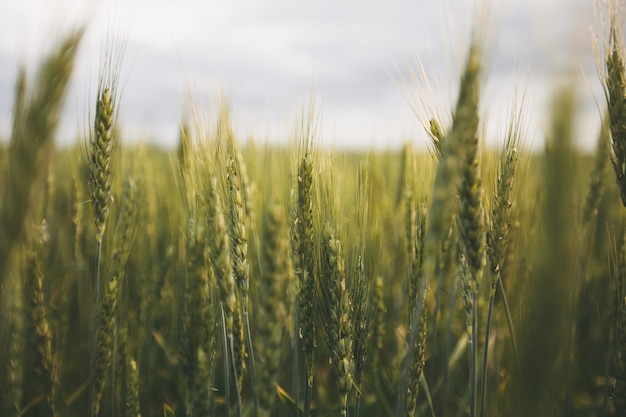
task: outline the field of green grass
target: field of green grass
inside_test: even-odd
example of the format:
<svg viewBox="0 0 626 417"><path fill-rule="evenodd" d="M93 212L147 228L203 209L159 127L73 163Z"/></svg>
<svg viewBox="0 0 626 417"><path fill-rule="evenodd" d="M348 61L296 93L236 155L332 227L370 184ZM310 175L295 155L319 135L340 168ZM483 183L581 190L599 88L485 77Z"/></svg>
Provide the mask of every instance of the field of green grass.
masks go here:
<svg viewBox="0 0 626 417"><path fill-rule="evenodd" d="M225 101L216 115L197 110L189 125L181 125L178 150L172 152L148 146L125 147L117 129L119 56L106 58L84 139L72 148L55 149L54 138L82 31L70 33L28 78L24 69L16 83L11 142L0 147L0 416L365 416L626 416L626 72L622 15L612 8L599 76L605 88L606 110L594 154L583 153L572 144L576 119L576 87L556 89L544 151L532 153L525 151L527 103L514 101L508 124L500 133L498 148L485 148L479 109L485 52L479 35L469 45L450 125L445 127L439 114L426 114L430 152L420 152L409 142L400 151L342 152L322 147L317 136L318 111L313 99L295 125L290 145L282 147L238 141Z"/></svg>

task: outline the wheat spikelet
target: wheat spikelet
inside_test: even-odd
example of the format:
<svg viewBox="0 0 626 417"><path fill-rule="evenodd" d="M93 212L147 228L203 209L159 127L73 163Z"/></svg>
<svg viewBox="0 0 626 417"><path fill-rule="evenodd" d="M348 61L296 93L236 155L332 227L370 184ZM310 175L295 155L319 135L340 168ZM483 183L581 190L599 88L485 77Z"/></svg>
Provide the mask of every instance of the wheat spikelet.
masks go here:
<svg viewBox="0 0 626 417"><path fill-rule="evenodd" d="M372 302L373 334L374 345L378 351L381 351L384 347L383 343L386 331L386 319L387 307L385 303L384 290L385 285L384 278L379 275L374 279L373 294L374 294ZM375 355L374 360L377 361L379 356Z"/></svg>
<svg viewBox="0 0 626 417"><path fill-rule="evenodd" d="M295 264L298 278L297 313L297 333L300 339L304 357L306 385L305 396L305 417L309 412L313 381L314 352L316 346L314 312L315 283L314 278L316 260L313 233L313 162L309 143L305 145L304 153L299 160L296 177L296 193L295 205L292 215L292 240Z"/></svg>
<svg viewBox="0 0 626 417"><path fill-rule="evenodd" d="M230 227L229 232L231 243L231 258L233 262L233 273L237 287L242 297L242 302L247 303L249 284L248 246L246 229L245 212L245 207L241 191L241 186L238 172L235 161L232 155L229 154L226 167L227 171L229 209Z"/></svg>
<svg viewBox="0 0 626 417"><path fill-rule="evenodd" d="M129 349L128 342L129 342L128 331L129 326L122 311L124 306L123 297L119 301L120 307L116 312L117 327L113 337L112 367L113 369L112 376L113 380L111 384L111 390L113 394L113 399L111 407L113 413L123 416L127 399L126 387L128 380L128 364L129 358L128 353ZM122 288L120 294L124 293Z"/></svg>
<svg viewBox="0 0 626 417"><path fill-rule="evenodd" d="M459 234L468 268L467 274L461 274L467 318L468 344L470 356L470 367L471 415L475 416L477 412L477 398L478 394L477 379L478 375L477 366L477 298L478 288L482 280L483 268L486 261L486 235L482 202L482 183L479 170L478 149L478 113L479 89L477 84L473 92L475 106L456 110L465 112L464 128L461 134L462 149L461 166L461 183L458 188L459 200L459 211L457 219L459 227ZM469 52L476 55L476 60L480 60L479 51L474 49ZM475 71L477 77L480 73L479 63Z"/></svg>
<svg viewBox="0 0 626 417"><path fill-rule="evenodd" d="M249 199L247 177L244 161L230 129L230 125L226 110L222 109L223 114L220 119L220 127L227 142L226 176L228 191L227 195L228 201L230 225L229 231L231 246L231 259L233 263L233 273L238 291L238 302L240 310L243 342L241 353L241 360L247 356L248 364L247 369L253 391L255 415L258 413L258 399L256 393L255 363L249 317L249 279L248 242L247 227L252 211ZM239 370L240 388L241 386L244 367L242 362ZM240 354L236 352L237 358Z"/></svg>
<svg viewBox="0 0 626 417"><path fill-rule="evenodd" d="M425 307L425 302L422 302L424 308L421 314L419 323L412 325L417 327L417 335L414 344L410 350L411 354L408 358L410 360L408 374L408 378L406 396L406 414L409 416L415 416L417 412L417 399L420 381L422 377L425 361L425 354L427 327L427 311Z"/></svg>
<svg viewBox="0 0 626 417"><path fill-rule="evenodd" d="M354 366L352 354L352 348L354 332L350 318L351 310L346 283L343 249L340 241L337 237L334 230L330 225L326 224L323 234L322 243L322 264L323 272L320 276L321 303L322 316L329 349L331 354L331 358L337 377L339 389L341 415L345 417L347 413L347 398L352 386L354 371Z"/></svg>
<svg viewBox="0 0 626 417"><path fill-rule="evenodd" d="M112 171L112 155L114 144L113 133L114 96L111 87L103 87L98 95L94 125L94 132L90 140L89 159L89 180L94 219L96 230L96 242L102 243L111 197Z"/></svg>
<svg viewBox="0 0 626 417"><path fill-rule="evenodd" d="M35 252L30 252L27 257L26 294L30 315L27 326L28 340L35 354L36 372L41 391L46 399L46 415L56 416L55 397L55 390L57 381L56 368L54 362L52 343L52 335L47 316L43 290L43 276Z"/></svg>
<svg viewBox="0 0 626 417"><path fill-rule="evenodd" d="M126 411L125 415L128 417L141 417L139 395L139 372L137 364L134 359L129 359L127 367L126 392Z"/></svg>
<svg viewBox="0 0 626 417"><path fill-rule="evenodd" d="M88 170L89 184L94 222L96 229L96 243L94 291L93 299L94 307L93 311L94 321L94 340L92 350L93 373L91 377L91 405L91 417L98 417L100 410L100 401L104 384L104 373L110 361L110 334L100 334L103 339L98 340L101 323L100 314L100 278L101 270L102 242L111 199L112 169L112 154L114 143L112 134L115 103L114 86L115 78L112 85L105 85L105 80L101 78L98 93L93 129L90 133L88 147L85 151L84 159ZM102 303L107 304L114 303L106 308L112 309L105 314L113 314L116 302L117 282L109 282L106 288L107 293ZM108 322L103 330L110 332L114 331ZM103 354L107 357L97 357Z"/></svg>
<svg viewBox="0 0 626 417"><path fill-rule="evenodd" d="M114 323L114 315L117 304L118 280L118 276L112 276L106 287L103 301L98 318L98 326L96 334L95 357L94 355L93 370L91 412L92 417L97 417L100 415L101 403L106 377L106 372L111 360L111 355L113 339Z"/></svg>
<svg viewBox="0 0 626 417"><path fill-rule="evenodd" d="M243 321L241 313L241 302L239 298L235 298L235 308L233 316L233 327L231 349L232 358L234 371L236 376L235 382L239 397L241 397L242 392L245 367L245 334Z"/></svg>
<svg viewBox="0 0 626 417"><path fill-rule="evenodd" d="M369 295L370 292L368 278L364 268L362 256L359 256L356 262L354 281L351 286L350 293L350 297L353 307L351 308L354 337L353 349L352 354L355 366L354 379L357 386L360 384L367 357L367 343L370 336Z"/></svg>
<svg viewBox="0 0 626 417"><path fill-rule="evenodd" d="M103 299L97 315L95 338L95 347L93 355L91 387L91 416L96 417L100 415L102 398L106 377L107 370L111 363L113 344L113 337L117 327L116 313L118 302L119 288L125 275L124 271L129 257L137 226L138 204L135 195L135 190L133 181L127 181L125 185L122 200L123 204L115 236L115 249L112 256L111 269L111 275L106 285Z"/></svg>
<svg viewBox="0 0 626 417"><path fill-rule="evenodd" d="M235 282L232 269L230 239L222 205L221 198L217 188L217 181L216 177L211 177L209 183L209 189L207 193L207 209L209 253L210 263L216 280L218 297L220 304L225 336L224 347L225 389L227 401L230 388L229 384L230 380L229 375L232 369L236 374L237 394L238 406L240 406L240 394L239 389L241 385L240 380L243 375L243 355L240 350L243 345L238 337L244 335L241 329L240 312L237 302ZM236 352L240 352L236 359ZM237 347L234 346L237 339Z"/></svg>
<svg viewBox="0 0 626 417"><path fill-rule="evenodd" d="M519 164L519 153L518 149L521 139L520 121L512 119L506 143L500 155L498 174L496 182L496 190L493 198L490 219L489 230L487 234L489 264L491 271L494 275L494 281L492 281L492 290L495 291L496 275L502 268L506 253L510 233L513 222L513 200L516 182L516 177Z"/></svg>
<svg viewBox="0 0 626 417"><path fill-rule="evenodd" d="M235 309L235 283L232 272L232 266L230 260L229 236L228 234L220 196L217 190L217 179L211 178L211 187L207 194L208 223L207 240L209 244L209 254L210 264L213 270L217 284L218 292L218 296L224 312L227 333L232 334L233 328L233 316Z"/></svg>

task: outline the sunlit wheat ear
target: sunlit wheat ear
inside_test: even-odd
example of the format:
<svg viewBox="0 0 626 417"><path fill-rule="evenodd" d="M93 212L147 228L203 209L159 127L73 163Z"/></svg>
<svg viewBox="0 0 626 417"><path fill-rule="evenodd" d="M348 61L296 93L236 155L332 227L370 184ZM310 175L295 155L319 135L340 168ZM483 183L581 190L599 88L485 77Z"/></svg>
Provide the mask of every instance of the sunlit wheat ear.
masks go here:
<svg viewBox="0 0 626 417"><path fill-rule="evenodd" d="M231 256L233 263L233 272L237 286L241 294L243 300L247 303L249 284L248 243L246 230L245 209L243 198L241 191L241 184L234 157L229 155L227 162L228 200L229 200L230 222Z"/></svg>

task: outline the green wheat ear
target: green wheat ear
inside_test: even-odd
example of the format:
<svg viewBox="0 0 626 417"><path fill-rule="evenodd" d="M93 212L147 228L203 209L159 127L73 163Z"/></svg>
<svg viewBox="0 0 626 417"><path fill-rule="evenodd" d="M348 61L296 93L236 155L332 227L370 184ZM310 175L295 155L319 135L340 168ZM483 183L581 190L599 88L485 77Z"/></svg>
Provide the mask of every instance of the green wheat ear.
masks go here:
<svg viewBox="0 0 626 417"><path fill-rule="evenodd" d="M313 207L314 199L314 190L312 136L310 125L313 117L309 114L309 121L303 135L296 171L295 198L291 221L292 225L291 229L294 260L298 278L298 286L296 323L298 327L295 333L299 336L301 348L304 354L305 378L305 394L304 415L308 417L310 411L314 374L314 355L316 344L314 311L315 313L315 295L316 251L314 237Z"/></svg>
<svg viewBox="0 0 626 417"><path fill-rule="evenodd" d="M102 246L109 212L113 171L113 154L116 144L114 133L114 122L117 109L117 84L123 51L123 47L117 56L108 48L102 63L97 94L95 115L92 128L88 135L88 142L83 150L83 157L87 172L94 222L96 229L96 250L94 266L95 277L93 287L93 317L94 327L92 353L91 395L91 416L94 417L100 414L100 402L104 385L104 373L109 364L111 353L108 345L114 326L110 321L117 305L118 280L122 271L114 271L106 286L104 299L100 301L100 286Z"/></svg>
<svg viewBox="0 0 626 417"><path fill-rule="evenodd" d="M43 275L35 252L30 252L27 257L26 294L30 315L27 319L28 324L26 328L29 336L28 341L35 352L37 382L41 387L41 391L46 399L47 413L52 416L56 416L55 395L57 380L57 370L54 361L52 343L53 338L44 296L43 285Z"/></svg>
<svg viewBox="0 0 626 417"><path fill-rule="evenodd" d="M354 364L352 354L352 347L354 339L354 330L352 326L349 293L346 288L346 275L345 271L343 247L333 228L327 224L323 232L322 243L322 270L320 275L321 307L323 321L332 363L336 372L339 389L341 416L347 416L347 403L348 395L352 387L354 374Z"/></svg>
<svg viewBox="0 0 626 417"><path fill-rule="evenodd" d="M94 213L94 219L96 227L96 239L98 243L102 243L106 222L108 216L111 197L112 171L112 155L114 144L112 133L113 124L114 102L114 98L110 87L105 87L100 91L96 106L96 115L94 123L94 134L91 140L89 153L89 159L91 200Z"/></svg>
<svg viewBox="0 0 626 417"><path fill-rule="evenodd" d="M626 69L624 63L625 54L623 40L623 19L618 10L613 6L611 10L608 47L606 58L606 70L603 79L607 103L611 134L611 159L623 205L626 207Z"/></svg>
<svg viewBox="0 0 626 417"><path fill-rule="evenodd" d="M81 29L70 34L43 62L34 88L28 89L26 85L25 72L21 71L16 91L13 126L8 163L3 174L2 197L0 205L0 289L0 302L4 319L0 325L0 339L9 341L3 351L0 367L0 391L6 395L0 395L0 415L17 415L21 412L24 338L23 329L24 305L22 300L23 284L18 274L22 249L28 238L27 222L41 202L41 192L46 174L54 138L73 69L74 61L83 33Z"/></svg>
<svg viewBox="0 0 626 417"><path fill-rule="evenodd" d="M47 168L54 137L59 121L69 82L73 69L75 55L82 38L82 28L69 35L61 44L43 63L38 76L37 84L28 97L25 79L25 71L21 72L16 91L13 128L11 139L8 170L4 175L3 197L0 209L0 275L5 276L14 250L22 241L25 236L27 215L40 194Z"/></svg>
<svg viewBox="0 0 626 417"><path fill-rule="evenodd" d="M95 339L95 350L93 354L91 390L91 415L95 417L99 416L101 412L103 393L108 370L112 360L114 335L118 327L116 313L118 308L119 294L125 275L125 270L130 254L137 228L137 220L139 207L136 196L137 191L132 181L126 181L122 198L122 207L115 235L115 248L112 255L111 270L110 278L106 284L103 300L97 312Z"/></svg>

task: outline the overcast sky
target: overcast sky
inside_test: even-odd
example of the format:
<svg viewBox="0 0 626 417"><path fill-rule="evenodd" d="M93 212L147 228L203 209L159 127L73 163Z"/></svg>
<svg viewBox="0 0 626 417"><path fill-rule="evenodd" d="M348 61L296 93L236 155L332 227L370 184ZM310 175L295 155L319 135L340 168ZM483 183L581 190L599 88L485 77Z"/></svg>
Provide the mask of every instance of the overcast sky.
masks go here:
<svg viewBox="0 0 626 417"><path fill-rule="evenodd" d="M41 56L71 27L86 21L88 29L80 53L58 140L68 144L87 124L87 115L97 84L98 65L107 33L126 37L126 50L122 66L120 120L125 139L141 139L170 146L176 145L178 128L190 103L188 91L213 108L223 90L231 107L235 131L242 137L253 136L259 140L285 141L313 87L322 113L321 140L341 146L397 147L409 139L422 146L426 139L407 99L416 91L402 82L419 58L433 81L432 101L448 112L455 99L457 83L477 7L470 0L375 0L322 0L302 2L290 0L222 1L200 0L81 0L9 0L0 2L0 138L9 136L14 84L19 65L25 62L32 75ZM539 147L548 121L547 104L556 86L571 73L578 77L581 102L579 142L589 148L595 139L599 118L592 94L603 100L593 56L590 33L594 22L591 0L492 0L483 105L488 116L488 142L498 142L497 127L503 124L513 96L515 81L521 86L528 77L528 111L532 146Z"/></svg>

